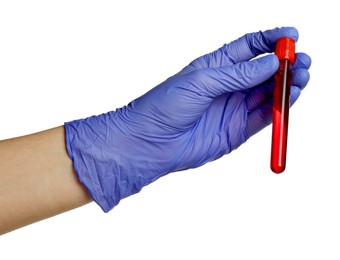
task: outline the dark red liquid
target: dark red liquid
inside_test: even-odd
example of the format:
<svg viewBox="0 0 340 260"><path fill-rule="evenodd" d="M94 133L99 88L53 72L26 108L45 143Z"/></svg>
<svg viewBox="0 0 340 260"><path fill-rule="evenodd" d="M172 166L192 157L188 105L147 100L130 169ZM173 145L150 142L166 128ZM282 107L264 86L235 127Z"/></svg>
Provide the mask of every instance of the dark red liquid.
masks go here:
<svg viewBox="0 0 340 260"><path fill-rule="evenodd" d="M291 63L287 60L280 60L280 66L278 70L275 75L275 81L273 103L273 117L272 136L271 159L271 167L272 171L276 173L280 173L285 170L286 162L287 141L288 129L288 124L290 101L290 89L292 78L291 72L289 68Z"/></svg>

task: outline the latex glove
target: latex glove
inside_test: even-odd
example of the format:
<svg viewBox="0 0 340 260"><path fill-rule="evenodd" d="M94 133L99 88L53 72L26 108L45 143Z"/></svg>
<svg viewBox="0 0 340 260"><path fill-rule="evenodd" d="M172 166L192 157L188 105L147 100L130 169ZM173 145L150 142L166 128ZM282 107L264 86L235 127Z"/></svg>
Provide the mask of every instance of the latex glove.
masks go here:
<svg viewBox="0 0 340 260"><path fill-rule="evenodd" d="M293 28L281 28L268 31L248 34L212 53L196 59L180 72L124 107L105 114L71 122L65 124L67 145L68 151L80 180L86 187L93 198L105 212L110 211L123 198L140 191L142 187L171 172L197 167L231 152L253 135L271 122L273 75L278 68L278 60L274 54L249 61L260 54L273 51L276 39L286 36L298 39L298 31ZM307 54L297 54L296 62L293 69L293 86L291 92L292 103L298 98L300 91L307 83L309 79L308 69L311 61Z"/></svg>

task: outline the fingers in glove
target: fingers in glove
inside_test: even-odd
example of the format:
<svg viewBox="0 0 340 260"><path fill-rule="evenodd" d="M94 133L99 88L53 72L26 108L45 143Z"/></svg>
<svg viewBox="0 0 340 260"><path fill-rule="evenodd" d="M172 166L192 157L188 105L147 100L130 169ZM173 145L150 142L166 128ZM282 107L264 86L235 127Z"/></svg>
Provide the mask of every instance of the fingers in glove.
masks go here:
<svg viewBox="0 0 340 260"><path fill-rule="evenodd" d="M308 70L311 65L311 58L307 54L303 53L297 53L296 60L292 69L293 76L292 81L292 85L298 87L302 89L306 86L310 78ZM261 87L253 90L248 94L246 99L248 111L252 111L256 109L272 98L273 92L273 80L269 81Z"/></svg>
<svg viewBox="0 0 340 260"><path fill-rule="evenodd" d="M222 67L235 64L240 62L247 61L261 54L274 52L275 43L279 37L290 37L297 41L298 39L298 31L293 27L283 27L281 28L277 28L270 30L256 32L247 34L232 42L224 45L220 48L213 52L202 56L198 58L193 61L180 72L176 75L183 75L198 69L207 68L213 68Z"/></svg>

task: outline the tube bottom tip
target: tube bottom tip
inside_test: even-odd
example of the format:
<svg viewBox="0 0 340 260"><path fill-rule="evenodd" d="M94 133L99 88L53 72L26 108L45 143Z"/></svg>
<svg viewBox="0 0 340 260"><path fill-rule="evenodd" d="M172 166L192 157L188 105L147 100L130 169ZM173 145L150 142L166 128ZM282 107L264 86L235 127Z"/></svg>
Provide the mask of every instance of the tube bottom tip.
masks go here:
<svg viewBox="0 0 340 260"><path fill-rule="evenodd" d="M285 166L271 165L271 168L272 172L277 173L275 174L279 174L281 173L285 170Z"/></svg>

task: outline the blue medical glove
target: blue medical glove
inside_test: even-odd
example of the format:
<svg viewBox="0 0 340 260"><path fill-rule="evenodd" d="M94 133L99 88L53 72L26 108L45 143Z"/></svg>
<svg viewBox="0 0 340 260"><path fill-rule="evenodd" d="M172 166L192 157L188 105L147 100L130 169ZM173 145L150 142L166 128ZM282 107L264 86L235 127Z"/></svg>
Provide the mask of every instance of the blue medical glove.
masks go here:
<svg viewBox="0 0 340 260"><path fill-rule="evenodd" d="M85 185L92 197L106 213L123 198L140 191L146 185L171 172L198 167L231 152L243 143L252 135L262 129L271 122L273 75L278 68L278 60L275 55L269 55L256 59L252 59L260 54L273 52L276 39L286 36L298 39L298 31L293 28L279 28L272 30L248 34L222 47L214 52L196 59L181 71L126 106L105 114L65 123L67 146L68 152L81 182ZM293 86L291 92L292 103L296 100L309 79L308 69L312 61L307 54L299 53L293 69Z"/></svg>

